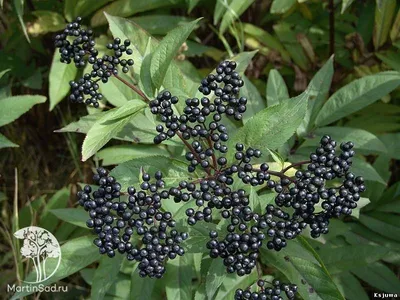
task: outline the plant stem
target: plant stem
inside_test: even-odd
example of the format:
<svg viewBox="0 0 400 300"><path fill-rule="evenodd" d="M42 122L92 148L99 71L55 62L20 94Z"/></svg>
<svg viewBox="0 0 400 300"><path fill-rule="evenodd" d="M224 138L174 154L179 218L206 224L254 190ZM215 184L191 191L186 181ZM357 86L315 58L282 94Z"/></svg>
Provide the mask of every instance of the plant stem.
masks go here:
<svg viewBox="0 0 400 300"><path fill-rule="evenodd" d="M305 160L307 161L302 161L295 163L292 164L285 168L280 171L283 173L284 173L290 169L294 167L309 163L311 163L311 161L309 160Z"/></svg>
<svg viewBox="0 0 400 300"><path fill-rule="evenodd" d="M214 151L213 152L212 157L214 170L217 170L217 162ZM209 135L207 138L207 142L211 150L213 148L212 145L211 137Z"/></svg>
<svg viewBox="0 0 400 300"><path fill-rule="evenodd" d="M149 102L150 100L139 88L132 84L128 82L124 79L119 76L120 75L113 74L113 76L126 85L133 90L142 97L145 102Z"/></svg>

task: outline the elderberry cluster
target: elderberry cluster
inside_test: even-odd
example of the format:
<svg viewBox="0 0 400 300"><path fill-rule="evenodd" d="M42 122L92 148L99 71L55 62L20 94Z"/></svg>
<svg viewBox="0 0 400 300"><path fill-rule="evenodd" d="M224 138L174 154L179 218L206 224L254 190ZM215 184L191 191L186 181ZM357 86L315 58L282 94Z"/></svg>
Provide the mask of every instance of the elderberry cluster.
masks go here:
<svg viewBox="0 0 400 300"><path fill-rule="evenodd" d="M125 55L133 55L133 50L129 48L131 43L128 39L122 43L120 38L115 38L112 43L107 44L108 53L99 57L99 53L95 46L96 44L93 38L93 32L90 28L86 30L81 28L81 24L82 18L78 17L74 22L68 24L65 30L60 34L55 37L55 45L59 50L61 57L60 61L69 64L73 58L76 67L84 67L88 62L92 67L91 71L78 80L70 82L71 92L69 98L72 103L84 103L87 105L92 105L96 108L99 107L99 102L104 96L99 92L99 82L107 83L110 77L118 75L118 67L122 67L123 73L128 73L130 68L134 63L133 59L126 59L122 57ZM73 39L72 44L67 38Z"/></svg>
<svg viewBox="0 0 400 300"><path fill-rule="evenodd" d="M188 237L188 233L175 231L176 223L170 212L161 210L161 201L169 198L169 192L161 189L165 186L161 172L156 172L154 176L156 182L150 183L151 176L145 172L142 177L143 181L140 192L133 187L127 189L127 201L121 201L121 186L104 168L99 168L93 179L100 187L90 195L92 191L91 187L87 185L78 194L79 203L89 214L90 218L86 223L98 236L93 242L99 249L100 254L106 254L110 257L114 257L116 251L122 254L126 254L128 260L138 261L139 275L159 278L165 273L165 263L167 259L173 259L184 254L184 250L179 244ZM133 243L133 237L135 233L141 237L140 243Z"/></svg>
<svg viewBox="0 0 400 300"><path fill-rule="evenodd" d="M274 280L272 283L272 287L265 287L269 282L261 279L257 281L257 286L261 289L257 292L252 292L249 290L237 289L235 295L235 300L249 299L270 300L282 300L282 293L283 291L288 299L294 299L297 291L297 286L293 284L288 284L282 283L278 280Z"/></svg>

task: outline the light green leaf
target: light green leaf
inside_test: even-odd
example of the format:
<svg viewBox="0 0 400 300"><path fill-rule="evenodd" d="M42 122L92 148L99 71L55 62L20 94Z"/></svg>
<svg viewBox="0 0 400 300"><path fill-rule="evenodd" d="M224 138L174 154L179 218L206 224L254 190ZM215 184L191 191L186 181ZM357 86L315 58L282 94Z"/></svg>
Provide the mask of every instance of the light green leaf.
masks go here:
<svg viewBox="0 0 400 300"><path fill-rule="evenodd" d="M344 0L342 1L341 14L343 14L347 8L351 6L351 4L355 1L353 0Z"/></svg>
<svg viewBox="0 0 400 300"><path fill-rule="evenodd" d="M385 43L388 37L391 28L392 22L395 12L396 4L397 0L386 0L382 2L381 8L377 5L375 12L375 21L373 35L373 42L375 50L376 50Z"/></svg>
<svg viewBox="0 0 400 300"><path fill-rule="evenodd" d="M164 148L155 146L139 145L120 145L116 146L112 146L101 150L96 154L97 159L102 160L102 166L115 165L120 164L127 161L143 157L156 156L167 156L169 155L168 151Z"/></svg>
<svg viewBox="0 0 400 300"><path fill-rule="evenodd" d="M265 109L253 116L243 127L238 130L229 143L231 147L238 142L245 144L245 146L249 146L257 148L265 152L267 148L272 149L277 149L287 141L293 134L302 121L304 117L307 105L308 97L308 92L307 90L300 95L292 99L283 102L279 104Z"/></svg>
<svg viewBox="0 0 400 300"><path fill-rule="evenodd" d="M359 267L366 266L381 259L388 253L389 249L384 247L372 245L353 245L349 246L336 247L332 248L324 247L318 252L325 265L331 274L338 274L342 272L347 271Z"/></svg>
<svg viewBox="0 0 400 300"><path fill-rule="evenodd" d="M77 68L72 64L65 64L60 61L60 55L57 50L54 54L53 59L50 70L49 79L49 93L50 107L50 111L69 93L70 89L69 82L75 78L77 72Z"/></svg>
<svg viewBox="0 0 400 300"><path fill-rule="evenodd" d="M254 115L260 111L261 111L266 108L265 101L261 96L258 90L249 79L245 76L242 77L242 78L244 82L244 86L242 87L240 92L240 96L246 97L248 99L248 103L246 107L246 111L243 115L243 123L245 123Z"/></svg>
<svg viewBox="0 0 400 300"><path fill-rule="evenodd" d="M314 147L318 145L323 135L328 135L330 136L339 143L344 142L352 141L354 144L354 150L361 150L362 153L385 153L387 150L385 146L376 136L369 132L364 130L360 129L345 127L331 126L327 127L317 128L313 133L313 139L307 139L302 145L302 147Z"/></svg>
<svg viewBox="0 0 400 300"><path fill-rule="evenodd" d="M140 97L139 95L126 85L113 76L111 76L106 84L101 84L99 89L108 102L117 107L123 106L129 101L133 99L139 99ZM129 82L131 81L127 75L123 74L118 75Z"/></svg>
<svg viewBox="0 0 400 300"><path fill-rule="evenodd" d="M249 0L245 1L241 0L233 0L226 9L226 11L223 16L221 22L219 29L219 32L222 34L227 30L232 23L239 19L239 18L255 0Z"/></svg>
<svg viewBox="0 0 400 300"><path fill-rule="evenodd" d="M258 278L256 270L253 271L253 272L248 275L244 276L239 276L235 274L227 274L222 284L219 289L215 299L234 299L235 293L237 289L242 288L240 289L245 289L254 283L257 279Z"/></svg>
<svg viewBox="0 0 400 300"><path fill-rule="evenodd" d="M112 258L106 256L101 258L99 265L94 274L91 291L91 299L97 299L102 300L113 283L117 280L117 276L121 267L124 256L117 253L116 257Z"/></svg>
<svg viewBox="0 0 400 300"><path fill-rule="evenodd" d="M15 96L6 98L0 100L0 126L7 124L15 120L30 109L33 106L37 104L42 103L46 101L46 97L39 95L23 95L19 96Z"/></svg>
<svg viewBox="0 0 400 300"><path fill-rule="evenodd" d="M282 14L288 11L292 6L296 4L296 0L273 0L270 11L273 14Z"/></svg>
<svg viewBox="0 0 400 300"><path fill-rule="evenodd" d="M392 68L395 70L400 72L400 59L397 52L393 51L383 51L381 52L376 52L375 55L384 63L391 68Z"/></svg>
<svg viewBox="0 0 400 300"><path fill-rule="evenodd" d="M128 102L119 108L115 109L110 113L101 118L91 127L86 136L82 146L82 160L85 161L93 155L111 139L116 136L131 119L141 110L147 105L142 100L133 100Z"/></svg>
<svg viewBox="0 0 400 300"><path fill-rule="evenodd" d="M193 256L186 253L186 255L178 256L174 260L169 260L166 267L168 271L166 274L167 282L165 289L167 296L167 300L182 300L191 299L192 295L192 284L193 270L192 272Z"/></svg>
<svg viewBox="0 0 400 300"><path fill-rule="evenodd" d="M18 145L14 143L9 140L3 135L0 132L0 149L10 147L19 147Z"/></svg>
<svg viewBox="0 0 400 300"><path fill-rule="evenodd" d="M93 236L83 236L69 241L63 245L62 244L61 251L62 255L59 267L53 276L52 276L44 282L32 284L28 283L23 283L21 286L21 291L15 293L11 299L17 299L31 294L36 290L32 287L37 287L40 285L46 286L65 278L72 274L73 274L91 264L100 258L98 248L93 246ZM50 274L55 269L57 261L55 260L50 260L46 265L46 269ZM28 281L35 281L35 275L32 271L25 280Z"/></svg>
<svg viewBox="0 0 400 300"><path fill-rule="evenodd" d="M385 181L374 168L372 165L365 161L359 158L353 156L352 161L353 159L352 168L352 172L358 176L363 176L365 180L374 181L378 182L382 184L386 185Z"/></svg>
<svg viewBox="0 0 400 300"><path fill-rule="evenodd" d="M137 0L133 1L129 0L117 0L104 7L95 13L91 20L91 26L95 27L106 24L107 21L105 15L104 17L104 12L108 14L124 17L131 16L138 13L155 9L166 6L172 6L172 5L180 2L181 1L165 0Z"/></svg>
<svg viewBox="0 0 400 300"><path fill-rule="evenodd" d="M214 262L211 265L208 271L206 279L206 291L208 299L214 299L214 295L223 282L225 278L227 275L226 268L223 263L223 259L219 259Z"/></svg>
<svg viewBox="0 0 400 300"><path fill-rule="evenodd" d="M56 32L61 30L65 28L66 24L64 20L63 16L56 12L48 11L36 10L31 13L38 18L29 26L28 31L31 35L45 34L49 32Z"/></svg>
<svg viewBox="0 0 400 300"><path fill-rule="evenodd" d="M355 80L341 88L331 96L322 108L316 119L315 124L319 126L327 125L363 108L382 98L400 85L400 72L389 71L371 75Z"/></svg>
<svg viewBox="0 0 400 300"><path fill-rule="evenodd" d="M361 197L358 201L357 203L357 207L356 208L352 210L352 216L358 219L360 215L360 211L363 207L367 206L370 202L371 201L367 198L365 198Z"/></svg>
<svg viewBox="0 0 400 300"><path fill-rule="evenodd" d="M283 79L278 70L273 69L269 72L266 93L267 97L267 101L268 107L272 106L279 103L283 100L289 98L289 95L288 90L286 84Z"/></svg>
<svg viewBox="0 0 400 300"><path fill-rule="evenodd" d="M85 210L76 208L60 208L58 209L52 209L51 208L50 213L54 214L57 218L61 220L80 227L87 229L86 222L89 218L88 214Z"/></svg>
<svg viewBox="0 0 400 300"><path fill-rule="evenodd" d="M2 70L0 73L0 78L1 80L3 76L11 70L12 69L4 69L6 70Z"/></svg>
<svg viewBox="0 0 400 300"><path fill-rule="evenodd" d="M62 188L55 193L47 202L41 214L39 223L40 227L44 228L51 232L54 232L59 222L58 218L51 214L50 210L54 209L65 208L68 202L70 194L69 188Z"/></svg>
<svg viewBox="0 0 400 300"><path fill-rule="evenodd" d="M151 98L155 95L155 91L152 80L151 75L149 71L151 66L152 52L155 48L151 46L151 37L149 37L149 38L144 56L142 67L140 70L140 84L144 93L149 97Z"/></svg>
<svg viewBox="0 0 400 300"><path fill-rule="evenodd" d="M125 190L129 186L133 185L137 185L140 181L139 180L139 174L138 170L142 167L152 176L159 169L163 174L163 179L166 183L166 185L171 187L175 185L186 178L187 178L187 167L186 163L178 160L169 158L164 156L153 156L151 157L137 158L121 164L114 168L111 173L114 177L118 178L119 182Z"/></svg>
<svg viewBox="0 0 400 300"><path fill-rule="evenodd" d="M153 53L151 59L150 71L151 77L156 88L158 88L162 85L168 69L172 60L181 46L186 40L190 34L194 29L200 19L199 19L184 25L182 25L169 32L159 44Z"/></svg>

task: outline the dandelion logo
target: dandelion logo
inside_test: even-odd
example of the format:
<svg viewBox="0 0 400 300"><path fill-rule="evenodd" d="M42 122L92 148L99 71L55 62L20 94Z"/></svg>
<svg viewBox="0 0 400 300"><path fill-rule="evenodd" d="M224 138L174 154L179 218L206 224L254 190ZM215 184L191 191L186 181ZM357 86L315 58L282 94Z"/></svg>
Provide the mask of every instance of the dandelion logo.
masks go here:
<svg viewBox="0 0 400 300"><path fill-rule="evenodd" d="M36 277L36 281L23 281L27 283L39 283L44 281L54 275L60 265L61 257L61 250L57 240L48 230L34 226L30 226L19 230L13 234L14 236L19 239L23 240L23 244L20 250L21 255L27 259L32 261Z"/></svg>

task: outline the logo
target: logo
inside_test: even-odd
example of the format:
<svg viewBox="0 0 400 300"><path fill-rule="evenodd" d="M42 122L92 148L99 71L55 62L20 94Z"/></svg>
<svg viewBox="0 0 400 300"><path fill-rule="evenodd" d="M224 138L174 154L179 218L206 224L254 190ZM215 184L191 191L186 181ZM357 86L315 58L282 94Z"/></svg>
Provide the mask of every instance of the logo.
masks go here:
<svg viewBox="0 0 400 300"><path fill-rule="evenodd" d="M61 251L59 243L52 233L42 228L34 226L30 226L19 230L13 234L15 237L22 240L23 243L20 249L20 253L24 259L24 262L30 267L34 274L28 276L28 280L24 280L25 283L39 283L51 278L57 270L61 261Z"/></svg>

